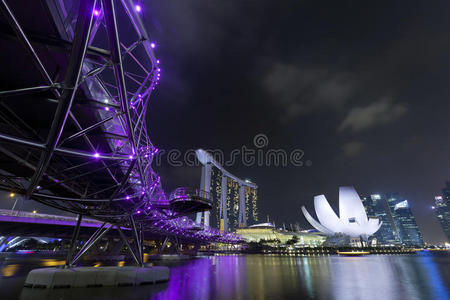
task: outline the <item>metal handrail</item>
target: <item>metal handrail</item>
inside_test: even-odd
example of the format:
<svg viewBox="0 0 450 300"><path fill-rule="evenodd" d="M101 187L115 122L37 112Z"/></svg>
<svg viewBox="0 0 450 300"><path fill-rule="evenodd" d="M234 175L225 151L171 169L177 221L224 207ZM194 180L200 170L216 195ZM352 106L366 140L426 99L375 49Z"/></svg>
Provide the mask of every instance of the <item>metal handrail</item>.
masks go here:
<svg viewBox="0 0 450 300"><path fill-rule="evenodd" d="M184 197L190 197L195 196L200 197L212 202L213 200L212 194L204 190L193 188L185 187L181 187L176 189L170 194L169 199L170 201Z"/></svg>

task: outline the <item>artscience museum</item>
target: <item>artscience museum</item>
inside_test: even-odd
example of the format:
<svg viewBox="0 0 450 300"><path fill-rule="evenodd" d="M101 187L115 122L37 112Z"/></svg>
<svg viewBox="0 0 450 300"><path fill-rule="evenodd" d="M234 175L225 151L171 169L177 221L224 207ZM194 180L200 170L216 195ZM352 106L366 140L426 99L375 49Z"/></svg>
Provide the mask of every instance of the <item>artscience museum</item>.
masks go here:
<svg viewBox="0 0 450 300"><path fill-rule="evenodd" d="M332 236L338 234L343 234L353 238L359 237L366 241L381 227L382 223L379 219L373 218L368 218L362 202L357 192L353 187L348 186L339 188L339 217L335 212L328 202L324 195L319 195L314 197L314 206L318 221L311 216L304 206L302 206L302 211L305 217L312 226L321 232L329 236Z"/></svg>

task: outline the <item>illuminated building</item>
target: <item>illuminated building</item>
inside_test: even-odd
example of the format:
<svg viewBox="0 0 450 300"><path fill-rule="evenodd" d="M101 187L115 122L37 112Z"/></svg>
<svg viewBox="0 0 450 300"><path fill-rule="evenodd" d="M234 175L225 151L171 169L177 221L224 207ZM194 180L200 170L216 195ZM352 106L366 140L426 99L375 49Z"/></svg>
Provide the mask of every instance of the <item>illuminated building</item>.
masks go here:
<svg viewBox="0 0 450 300"><path fill-rule="evenodd" d="M284 231L276 229L274 225L270 223L262 223L243 228L237 228L235 232L248 242L259 242L263 240L267 241L271 241L278 240L281 244L285 244L295 236L297 235L298 241L295 245L306 246L321 246L326 239L326 236L319 232L315 231L289 232Z"/></svg>
<svg viewBox="0 0 450 300"><path fill-rule="evenodd" d="M326 235L331 236L338 234L343 234L352 237L359 237L366 241L379 229L382 224L379 219L373 218L368 218L365 209L359 196L353 187L339 187L339 216L334 212L324 195L319 195L314 197L314 205L316 214L319 220L319 223L310 215L304 206L302 206L302 210L305 217L312 226Z"/></svg>
<svg viewBox="0 0 450 300"><path fill-rule="evenodd" d="M420 231L415 220L415 218L411 210L409 202L398 194L394 193L387 196L387 202L389 206L395 228L396 228L395 232L397 240L403 244L407 246L423 246L423 239Z"/></svg>
<svg viewBox="0 0 450 300"><path fill-rule="evenodd" d="M435 204L433 208L437 217L448 240L450 241L450 182L446 182L446 186L443 190L443 196L436 196L435 199Z"/></svg>
<svg viewBox="0 0 450 300"><path fill-rule="evenodd" d="M386 199L384 195L374 194L369 196L363 197L361 199L366 210L368 217L378 218L382 223L380 229L372 235L376 240L376 245L388 245L396 243L395 234L395 227L391 221L389 207L388 207Z"/></svg>
<svg viewBox="0 0 450 300"><path fill-rule="evenodd" d="M196 223L203 223L205 227L214 227L218 228L222 231L230 232L240 227L245 227L249 225L254 224L258 221L257 202L257 186L248 180L243 180L228 172L205 151L199 148L196 152L198 160L202 163L202 171L200 189L205 191L211 194L214 200L214 206L212 210L202 213L198 213L196 217Z"/></svg>

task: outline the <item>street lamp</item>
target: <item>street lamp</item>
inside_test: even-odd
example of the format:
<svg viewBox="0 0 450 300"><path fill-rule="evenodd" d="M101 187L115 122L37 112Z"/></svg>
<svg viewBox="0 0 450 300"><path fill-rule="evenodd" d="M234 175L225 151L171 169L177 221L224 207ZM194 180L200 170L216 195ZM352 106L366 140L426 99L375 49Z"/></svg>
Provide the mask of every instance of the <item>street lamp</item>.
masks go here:
<svg viewBox="0 0 450 300"><path fill-rule="evenodd" d="M15 193L12 192L8 195L12 198L15 198L15 201L13 206L11 210L11 214L13 213L17 203L18 199L18 197L16 197Z"/></svg>
<svg viewBox="0 0 450 300"><path fill-rule="evenodd" d="M9 197L14 199L15 200L12 208L11 209L11 215L13 215L15 209L18 201L21 199L20 195L16 195L14 192L10 192ZM16 215L19 215L20 214L21 206L22 205L19 205L18 210Z"/></svg>

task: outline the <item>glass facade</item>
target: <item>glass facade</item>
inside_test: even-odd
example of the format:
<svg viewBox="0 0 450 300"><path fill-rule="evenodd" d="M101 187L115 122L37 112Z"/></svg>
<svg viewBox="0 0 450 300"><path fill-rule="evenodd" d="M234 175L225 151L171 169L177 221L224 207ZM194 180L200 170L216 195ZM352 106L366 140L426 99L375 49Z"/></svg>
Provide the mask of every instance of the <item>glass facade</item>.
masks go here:
<svg viewBox="0 0 450 300"><path fill-rule="evenodd" d="M246 214L245 214L247 222L247 226L257 224L258 220L257 202L258 198L257 193L257 189L246 186L245 189L245 196Z"/></svg>
<svg viewBox="0 0 450 300"><path fill-rule="evenodd" d="M211 177L210 192L213 198L213 207L211 211L210 220L210 225L211 227L220 228L220 210L221 188L221 184L222 172L217 168L213 166L211 169Z"/></svg>
<svg viewBox="0 0 450 300"><path fill-rule="evenodd" d="M438 219L446 236L448 241L450 241L450 182L446 182L446 186L443 190L443 194L444 195L435 197L435 204L433 208Z"/></svg>
<svg viewBox="0 0 450 300"><path fill-rule="evenodd" d="M375 238L378 245L388 245L397 243L395 236L395 227L393 227L393 223L390 218L389 210L385 196L377 194L367 196L361 198L367 214L369 218L377 218L383 222L380 228L373 236Z"/></svg>
<svg viewBox="0 0 450 300"><path fill-rule="evenodd" d="M226 205L227 209L228 220L228 231L234 231L237 227L238 229L239 219L239 184L233 180L229 178L227 178L227 198L226 196L227 201Z"/></svg>
<svg viewBox="0 0 450 300"><path fill-rule="evenodd" d="M233 231L239 227L239 183L231 178L227 177L226 205L228 230L229 232ZM210 192L214 200L214 202L210 217L210 226L221 229L221 221L224 216L223 211L221 214L220 202L222 190L222 174L221 170L214 166L211 167L211 181ZM244 187L245 205L245 215L247 226L248 226L258 223L257 200L257 189L246 186Z"/></svg>
<svg viewBox="0 0 450 300"><path fill-rule="evenodd" d="M396 229L395 231L396 239L403 244L409 246L423 246L423 239L420 231L415 220L415 218L411 210L409 202L398 194L390 194L386 196L390 212L392 217L393 223Z"/></svg>

